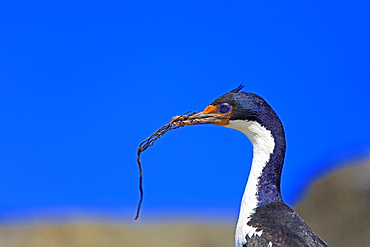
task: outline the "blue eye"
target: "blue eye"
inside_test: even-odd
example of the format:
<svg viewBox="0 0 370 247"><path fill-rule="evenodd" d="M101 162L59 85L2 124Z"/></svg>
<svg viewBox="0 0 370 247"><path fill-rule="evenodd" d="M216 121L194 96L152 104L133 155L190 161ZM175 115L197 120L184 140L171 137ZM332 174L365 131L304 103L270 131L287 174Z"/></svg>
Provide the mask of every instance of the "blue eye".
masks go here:
<svg viewBox="0 0 370 247"><path fill-rule="evenodd" d="M221 104L219 108L219 109L221 113L225 113L229 111L230 109L230 105L226 103L222 104Z"/></svg>

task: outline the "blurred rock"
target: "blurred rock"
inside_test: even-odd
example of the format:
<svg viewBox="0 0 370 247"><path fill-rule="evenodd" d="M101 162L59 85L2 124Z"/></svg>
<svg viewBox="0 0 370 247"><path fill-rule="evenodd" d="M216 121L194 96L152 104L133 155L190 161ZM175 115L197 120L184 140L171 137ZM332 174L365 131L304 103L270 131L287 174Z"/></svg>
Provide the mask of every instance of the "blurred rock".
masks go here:
<svg viewBox="0 0 370 247"><path fill-rule="evenodd" d="M355 163L348 167L335 172L313 184L307 196L296 208L296 210L311 228L322 238L329 244L336 247L357 247L370 246L370 162L368 158Z"/></svg>

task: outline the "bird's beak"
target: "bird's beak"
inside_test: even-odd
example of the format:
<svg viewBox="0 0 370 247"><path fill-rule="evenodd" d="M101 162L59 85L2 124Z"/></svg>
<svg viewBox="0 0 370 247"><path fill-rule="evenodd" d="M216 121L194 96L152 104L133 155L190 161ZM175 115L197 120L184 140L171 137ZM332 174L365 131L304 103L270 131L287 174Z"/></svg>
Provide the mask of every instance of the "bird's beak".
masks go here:
<svg viewBox="0 0 370 247"><path fill-rule="evenodd" d="M222 114L218 113L216 107L217 106L209 105L211 106L207 106L203 112L195 113L187 115L185 115L177 116L173 117L170 123L171 126L183 126L187 125L204 124L226 125L229 123L229 116Z"/></svg>

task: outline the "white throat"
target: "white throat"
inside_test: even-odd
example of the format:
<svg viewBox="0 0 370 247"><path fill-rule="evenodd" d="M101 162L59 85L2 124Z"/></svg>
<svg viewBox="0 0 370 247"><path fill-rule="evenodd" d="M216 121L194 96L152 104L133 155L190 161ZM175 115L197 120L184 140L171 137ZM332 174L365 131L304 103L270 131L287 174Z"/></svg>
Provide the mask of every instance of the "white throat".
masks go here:
<svg viewBox="0 0 370 247"><path fill-rule="evenodd" d="M268 130L257 122L253 121L236 120L232 120L225 127L236 129L244 133L252 143L253 147L253 157L252 164L246 187L242 199L238 221L235 234L235 247L242 247L246 242L246 236L252 237L254 234L261 235L263 231L256 232L256 228L247 225L251 216L255 211L255 209L258 205L257 195L258 189L258 180L274 149L275 145L274 139L270 130Z"/></svg>

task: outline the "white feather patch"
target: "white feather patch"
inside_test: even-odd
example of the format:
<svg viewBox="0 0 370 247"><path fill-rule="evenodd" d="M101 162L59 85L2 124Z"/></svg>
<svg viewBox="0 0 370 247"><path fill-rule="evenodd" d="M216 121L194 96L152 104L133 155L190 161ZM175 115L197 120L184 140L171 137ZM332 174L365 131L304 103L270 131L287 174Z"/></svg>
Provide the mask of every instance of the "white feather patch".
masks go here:
<svg viewBox="0 0 370 247"><path fill-rule="evenodd" d="M246 224L250 221L250 216L254 213L258 203L257 197L258 183L258 179L261 175L263 169L267 163L275 147L275 142L271 132L257 122L253 121L236 120L232 120L225 127L236 129L244 133L252 143L253 147L253 157L251 169L246 187L242 199L238 221L235 234L235 247L242 247L246 242L246 236L252 237L254 235L262 236L262 231L256 231L257 229Z"/></svg>

